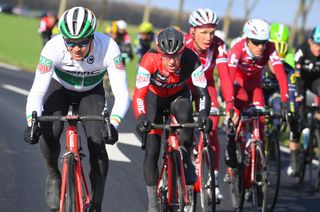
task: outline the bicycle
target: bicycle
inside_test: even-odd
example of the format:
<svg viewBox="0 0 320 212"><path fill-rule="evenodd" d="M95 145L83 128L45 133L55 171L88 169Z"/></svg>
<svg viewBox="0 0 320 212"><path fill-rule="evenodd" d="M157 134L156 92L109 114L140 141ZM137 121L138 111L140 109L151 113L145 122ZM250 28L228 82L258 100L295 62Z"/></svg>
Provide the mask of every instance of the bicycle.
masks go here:
<svg viewBox="0 0 320 212"><path fill-rule="evenodd" d="M306 170L308 170L309 176L309 182L311 186L315 191L319 190L320 186L320 163L319 165L320 157L320 127L318 119L316 117L316 113L320 112L320 107L316 100L311 106L307 105L304 111L305 117L304 122L305 120L305 126L301 134L300 144L302 145L299 163L300 169L299 168L298 179L299 183L302 183L304 181L305 175ZM313 165L313 161L318 161L318 165Z"/></svg>
<svg viewBox="0 0 320 212"><path fill-rule="evenodd" d="M193 190L192 185L188 189L186 184L184 168L179 138L179 129L184 128L196 128L199 126L198 123L177 123L173 115L170 114L169 116L165 115L165 124L158 124L152 123L151 125L152 129L163 129L164 133L163 154L160 172L158 181L157 186L157 192L159 207L160 212L165 212L169 211L172 212L195 211L195 204L193 198ZM142 139L142 149L144 149L146 140L146 134Z"/></svg>
<svg viewBox="0 0 320 212"><path fill-rule="evenodd" d="M253 210L265 212L268 208L268 181L267 162L265 154L264 145L260 138L259 126L260 124L260 116L272 115L272 111L265 111L253 110L247 109L249 110L241 112L240 120L236 130L236 138L235 136L237 160L238 166L235 168L228 168L227 180L229 183L230 196L232 201L232 204L236 211L242 211L245 197L245 189L251 192L251 197Z"/></svg>
<svg viewBox="0 0 320 212"><path fill-rule="evenodd" d="M106 110L103 115L99 116L94 115L80 116L77 113L78 109L76 104L71 104L71 108L68 115L64 116L44 116L38 117L36 110L32 114L32 124L31 137L33 137L34 133L35 126L40 122L50 122L59 121L67 123L66 133L65 152L62 156L62 171L61 180L60 203L60 212L83 212L87 210L90 205L90 195L89 190L83 168L81 162L85 155L81 151L82 149L80 139L80 134L78 136L77 123L81 121L102 121L106 123L107 127L107 134L108 138L111 138L111 134L110 125L109 114Z"/></svg>
<svg viewBox="0 0 320 212"><path fill-rule="evenodd" d="M282 119L282 126L285 126L281 130L282 132L285 131L287 126L286 121L281 114L273 113L269 113L271 114L266 115L265 130L265 152L267 168L268 178L268 192L267 207L269 212L274 210L278 197L280 185L281 171L281 159L280 148L279 135L280 131L273 123L273 118ZM292 115L290 112L288 115Z"/></svg>
<svg viewBox="0 0 320 212"><path fill-rule="evenodd" d="M216 187L217 187L215 179L215 173L213 155L213 150L210 145L209 137L207 133L200 132L199 143L195 145L192 158L196 168L197 180L194 185L194 201L196 205L198 193L200 196L201 211L216 211L216 204L219 204L219 200L216 196ZM211 114L208 116L225 116L224 112L209 113ZM193 116L197 116L199 114L194 112Z"/></svg>

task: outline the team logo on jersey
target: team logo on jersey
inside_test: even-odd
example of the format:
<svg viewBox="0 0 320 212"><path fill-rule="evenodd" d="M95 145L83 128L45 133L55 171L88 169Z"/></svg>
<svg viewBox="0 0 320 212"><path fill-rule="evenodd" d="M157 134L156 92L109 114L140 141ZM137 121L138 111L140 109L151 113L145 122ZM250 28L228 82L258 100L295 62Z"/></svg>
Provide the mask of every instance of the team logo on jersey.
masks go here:
<svg viewBox="0 0 320 212"><path fill-rule="evenodd" d="M123 70L125 70L125 65L124 67L123 59L121 55L118 55L118 56L114 58L115 67L118 69Z"/></svg>
<svg viewBox="0 0 320 212"><path fill-rule="evenodd" d="M149 71L148 71L144 68L140 66L138 70L138 72L136 78L136 87L139 89L146 86L150 83L150 78L151 76Z"/></svg>
<svg viewBox="0 0 320 212"><path fill-rule="evenodd" d="M54 62L42 56L40 56L40 58L37 68L39 71L39 72L43 74L48 72L51 71L52 65L53 63Z"/></svg>
<svg viewBox="0 0 320 212"><path fill-rule="evenodd" d="M207 83L203 69L203 66L202 65L200 66L194 71L193 72L191 77L192 79L193 84L196 86L204 88L207 86Z"/></svg>
<svg viewBox="0 0 320 212"><path fill-rule="evenodd" d="M95 59L93 55L89 56L87 59L87 63L92 64L94 63Z"/></svg>

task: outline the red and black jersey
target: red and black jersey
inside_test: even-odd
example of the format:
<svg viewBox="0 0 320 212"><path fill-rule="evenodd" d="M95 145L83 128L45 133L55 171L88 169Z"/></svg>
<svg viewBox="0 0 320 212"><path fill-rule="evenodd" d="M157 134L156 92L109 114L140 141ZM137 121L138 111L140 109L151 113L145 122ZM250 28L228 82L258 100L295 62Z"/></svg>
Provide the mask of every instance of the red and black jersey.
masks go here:
<svg viewBox="0 0 320 212"><path fill-rule="evenodd" d="M154 50L149 51L142 57L136 78L136 85L133 97L133 106L136 117L147 112L145 109L145 96L149 90L155 94L162 97L169 97L182 90L185 85L186 87L186 81L191 77L193 84L196 88L198 95L204 98L201 104L201 108L209 113L210 109L210 98L207 89L207 81L204 74L203 67L196 54L189 49L186 48L182 54L180 66L175 73L168 72L162 64L161 54L159 54Z"/></svg>

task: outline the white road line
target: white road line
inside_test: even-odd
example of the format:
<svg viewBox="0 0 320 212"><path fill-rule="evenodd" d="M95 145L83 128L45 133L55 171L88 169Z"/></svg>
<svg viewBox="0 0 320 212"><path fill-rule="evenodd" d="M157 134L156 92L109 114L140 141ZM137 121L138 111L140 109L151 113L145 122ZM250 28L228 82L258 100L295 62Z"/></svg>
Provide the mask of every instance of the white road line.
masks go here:
<svg viewBox="0 0 320 212"><path fill-rule="evenodd" d="M1 63L0 62L0 66L14 71L21 71L21 68L18 67L13 65Z"/></svg>
<svg viewBox="0 0 320 212"><path fill-rule="evenodd" d="M106 145L107 153L108 151L109 160L116 161L125 162L129 163L132 161L118 148L118 144L122 144L131 145L136 147L140 147L141 145L141 143L134 133L120 133L119 136L119 140L116 144L112 145Z"/></svg>
<svg viewBox="0 0 320 212"><path fill-rule="evenodd" d="M15 86L7 84L2 84L2 87L5 89L18 93L22 95L28 96L29 92L29 91Z"/></svg>

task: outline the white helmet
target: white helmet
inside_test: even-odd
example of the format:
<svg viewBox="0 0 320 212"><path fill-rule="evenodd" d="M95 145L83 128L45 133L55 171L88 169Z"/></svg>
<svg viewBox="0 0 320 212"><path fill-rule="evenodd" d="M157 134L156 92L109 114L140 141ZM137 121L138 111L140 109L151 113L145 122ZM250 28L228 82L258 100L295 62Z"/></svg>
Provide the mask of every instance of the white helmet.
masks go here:
<svg viewBox="0 0 320 212"><path fill-rule="evenodd" d="M189 24L194 27L195 27L212 24L213 25L218 25L219 21L218 17L215 12L214 13L211 9L205 8L207 9L198 9L192 12L189 17Z"/></svg>
<svg viewBox="0 0 320 212"><path fill-rule="evenodd" d="M259 40L268 40L269 38L269 33L270 29L269 24L265 21L264 20L255 18L256 19L251 19L246 22L243 29L243 32L246 38L254 39Z"/></svg>
<svg viewBox="0 0 320 212"><path fill-rule="evenodd" d="M118 29L123 30L125 30L127 27L127 23L123 20L119 20L118 19L117 24Z"/></svg>

